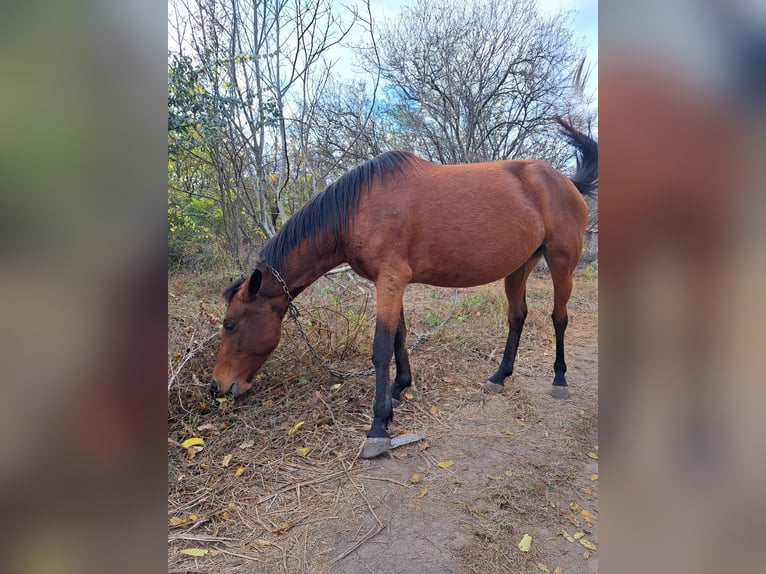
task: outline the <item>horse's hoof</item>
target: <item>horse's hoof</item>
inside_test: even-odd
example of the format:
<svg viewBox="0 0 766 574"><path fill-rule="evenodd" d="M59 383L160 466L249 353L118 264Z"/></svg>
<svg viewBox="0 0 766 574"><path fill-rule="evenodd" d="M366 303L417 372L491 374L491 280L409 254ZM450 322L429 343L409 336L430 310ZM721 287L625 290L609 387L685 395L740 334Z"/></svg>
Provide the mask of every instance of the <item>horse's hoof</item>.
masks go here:
<svg viewBox="0 0 766 574"><path fill-rule="evenodd" d="M361 457L367 459L373 458L389 451L391 447L391 438L387 437L368 437L365 441L364 445L362 449Z"/></svg>
<svg viewBox="0 0 766 574"><path fill-rule="evenodd" d="M551 397L558 399L567 399L570 395L569 391L568 386L553 385L551 389Z"/></svg>
<svg viewBox="0 0 766 574"><path fill-rule="evenodd" d="M504 390L504 385L493 383L489 381L486 381L483 387L485 391L498 394Z"/></svg>

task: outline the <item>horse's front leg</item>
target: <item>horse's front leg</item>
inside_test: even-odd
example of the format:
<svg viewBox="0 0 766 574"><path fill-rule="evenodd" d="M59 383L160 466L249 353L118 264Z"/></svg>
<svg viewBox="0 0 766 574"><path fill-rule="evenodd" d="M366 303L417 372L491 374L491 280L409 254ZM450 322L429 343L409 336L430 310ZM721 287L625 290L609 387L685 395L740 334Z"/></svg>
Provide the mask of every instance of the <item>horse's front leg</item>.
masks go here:
<svg viewBox="0 0 766 574"><path fill-rule="evenodd" d="M373 407L373 421L361 454L362 458L371 458L389 451L391 440L387 429L393 417L393 405L391 391L389 370L400 320L403 293L406 281L396 280L392 274L385 279L376 283L377 296L376 311L376 329L374 338L372 358L376 373L376 386Z"/></svg>

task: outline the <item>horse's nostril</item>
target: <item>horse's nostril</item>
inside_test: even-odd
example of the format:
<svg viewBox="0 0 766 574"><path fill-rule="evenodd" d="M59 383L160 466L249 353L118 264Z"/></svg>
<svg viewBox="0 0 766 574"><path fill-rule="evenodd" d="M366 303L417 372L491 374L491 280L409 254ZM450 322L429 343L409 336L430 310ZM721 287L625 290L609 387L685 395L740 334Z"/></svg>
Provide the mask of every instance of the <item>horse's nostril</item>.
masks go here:
<svg viewBox="0 0 766 574"><path fill-rule="evenodd" d="M219 386L218 384L214 379L210 384L209 390L212 395L215 396L217 395L219 391Z"/></svg>

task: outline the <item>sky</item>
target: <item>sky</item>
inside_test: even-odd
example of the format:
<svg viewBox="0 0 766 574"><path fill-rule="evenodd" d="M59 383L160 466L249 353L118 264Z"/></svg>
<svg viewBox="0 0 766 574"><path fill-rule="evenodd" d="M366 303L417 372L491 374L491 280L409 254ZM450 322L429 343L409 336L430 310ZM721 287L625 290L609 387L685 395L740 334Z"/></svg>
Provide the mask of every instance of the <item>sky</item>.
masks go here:
<svg viewBox="0 0 766 574"><path fill-rule="evenodd" d="M545 13L552 14L560 10L574 12L573 19L573 31L575 38L579 38L586 51L587 64L592 68L589 80L590 91L595 97L597 102L598 88L597 82L598 72L598 0L537 0L539 8Z"/></svg>

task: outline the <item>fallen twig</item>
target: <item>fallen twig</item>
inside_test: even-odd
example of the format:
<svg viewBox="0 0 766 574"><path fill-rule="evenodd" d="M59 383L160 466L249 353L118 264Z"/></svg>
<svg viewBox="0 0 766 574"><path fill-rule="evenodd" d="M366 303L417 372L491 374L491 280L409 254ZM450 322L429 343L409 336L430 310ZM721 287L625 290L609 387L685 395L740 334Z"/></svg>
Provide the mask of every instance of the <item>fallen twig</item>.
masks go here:
<svg viewBox="0 0 766 574"><path fill-rule="evenodd" d="M220 549L216 549L216 551L227 555L238 557L253 561L259 561L259 558L242 554L232 552L225 550Z"/></svg>
<svg viewBox="0 0 766 574"><path fill-rule="evenodd" d="M182 540L204 542L232 542L237 541L237 539L224 537L205 535L197 535L181 533L168 537L168 543L173 542L178 540Z"/></svg>
<svg viewBox="0 0 766 574"><path fill-rule="evenodd" d="M376 477L372 476L360 475L359 478L364 479L370 480L374 480L388 482L410 489L412 486L397 481L389 478L383 477Z"/></svg>
<svg viewBox="0 0 766 574"><path fill-rule="evenodd" d="M268 495L262 497L257 500L257 504L261 504L283 493L298 488L318 484L338 477L344 474L344 471L336 471L326 476L315 479L294 484L287 485Z"/></svg>
<svg viewBox="0 0 766 574"><path fill-rule="evenodd" d="M351 554L363 544L373 538L389 525L393 518L393 515L385 524L381 524L377 528L373 527L367 534L350 548L334 559L329 563L332 565Z"/></svg>
<svg viewBox="0 0 766 574"><path fill-rule="evenodd" d="M191 339L187 345L187 350L178 364L174 368L172 359L169 355L168 359L171 371L171 375L168 379L168 390L169 392L174 382L180 374L187 362L193 358L198 353L214 338L218 335L219 331L215 330L202 338L195 341L196 333L192 335Z"/></svg>

